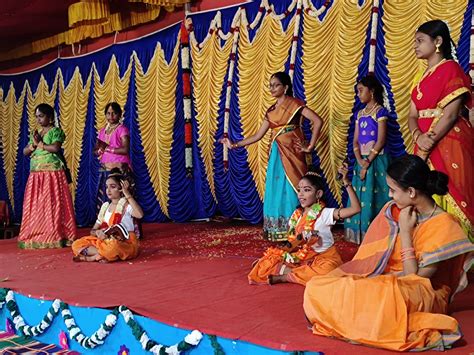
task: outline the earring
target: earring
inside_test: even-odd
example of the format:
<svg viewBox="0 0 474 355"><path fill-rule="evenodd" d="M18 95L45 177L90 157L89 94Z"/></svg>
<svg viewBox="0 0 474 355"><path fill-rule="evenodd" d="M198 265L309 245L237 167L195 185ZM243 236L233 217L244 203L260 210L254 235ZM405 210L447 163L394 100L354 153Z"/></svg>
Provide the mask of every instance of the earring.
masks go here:
<svg viewBox="0 0 474 355"><path fill-rule="evenodd" d="M440 49L438 48L440 48L440 44L438 43L435 44L436 48L436 52L435 50L436 53L440 53Z"/></svg>

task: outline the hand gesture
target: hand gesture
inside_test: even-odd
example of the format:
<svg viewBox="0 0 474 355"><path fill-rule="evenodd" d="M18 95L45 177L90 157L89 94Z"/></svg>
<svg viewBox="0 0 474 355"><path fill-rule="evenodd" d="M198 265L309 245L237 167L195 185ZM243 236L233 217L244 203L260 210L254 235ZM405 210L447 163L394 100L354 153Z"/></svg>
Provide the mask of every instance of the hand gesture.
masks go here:
<svg viewBox="0 0 474 355"><path fill-rule="evenodd" d="M365 180L367 172L367 168L365 168L363 167L360 171L359 176L362 181Z"/></svg>
<svg viewBox="0 0 474 355"><path fill-rule="evenodd" d="M408 234L411 236L414 229L417 223L417 215L416 211L413 206L407 206L400 211L399 220L399 225L400 233L404 232L402 233Z"/></svg>
<svg viewBox="0 0 474 355"><path fill-rule="evenodd" d="M348 178L348 174L349 170L348 169L348 165L347 163L343 163L338 169L338 173L341 174L341 178L344 184L350 184L350 180Z"/></svg>
<svg viewBox="0 0 474 355"><path fill-rule="evenodd" d="M130 194L129 189L130 187L130 183L126 180L121 180L120 183L122 190L122 191L125 196L129 196Z"/></svg>
<svg viewBox="0 0 474 355"><path fill-rule="evenodd" d="M434 139L432 138L432 134L428 132L429 133L424 133L419 136L417 140L417 144L420 149L429 152L434 147L435 143Z"/></svg>
<svg viewBox="0 0 474 355"><path fill-rule="evenodd" d="M97 235L95 236L101 240L103 240L107 238L107 236L104 232L104 231L100 229L98 230L97 230L95 234Z"/></svg>
<svg viewBox="0 0 474 355"><path fill-rule="evenodd" d="M314 150L314 146L310 145L311 144L306 145L306 143L301 141L302 140L297 140L295 143L295 145L297 149L299 152L310 153Z"/></svg>
<svg viewBox="0 0 474 355"><path fill-rule="evenodd" d="M41 142L42 142L42 138L38 131L36 129L33 134L33 145L36 146Z"/></svg>
<svg viewBox="0 0 474 355"><path fill-rule="evenodd" d="M229 138L221 138L219 141L219 143L221 143L225 145L228 149L232 149L233 143L234 142L231 142Z"/></svg>

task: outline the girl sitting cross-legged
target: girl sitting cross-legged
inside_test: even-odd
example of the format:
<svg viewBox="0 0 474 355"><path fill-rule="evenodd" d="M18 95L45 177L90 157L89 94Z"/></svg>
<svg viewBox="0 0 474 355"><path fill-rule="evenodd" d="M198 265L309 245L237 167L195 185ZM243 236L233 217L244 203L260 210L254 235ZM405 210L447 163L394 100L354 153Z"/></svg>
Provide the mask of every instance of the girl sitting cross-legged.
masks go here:
<svg viewBox="0 0 474 355"><path fill-rule="evenodd" d="M75 241L72 245L72 249L74 254L73 261L96 261L109 262L119 260L126 260L135 258L138 254L139 248L139 243L134 230L133 218L143 218L143 210L136 201L129 190L129 183L119 169L113 168L106 181L106 193L110 201L103 204L101 208L96 222L91 231L91 235L87 236Z"/></svg>
<svg viewBox="0 0 474 355"><path fill-rule="evenodd" d="M344 186L347 190L352 206L348 208L327 208L322 200L324 181L319 175L313 172L309 172L300 179L298 186L298 198L301 205L294 212L289 221L288 241L282 243L280 247L271 247L266 250L262 258L257 261L248 276L249 284L271 284L289 282L305 285L313 276L326 274L341 265L342 261L338 252L334 245L334 241L331 228L337 221L354 215L360 212L360 203L347 176L348 172L346 164L338 170L342 175Z"/></svg>

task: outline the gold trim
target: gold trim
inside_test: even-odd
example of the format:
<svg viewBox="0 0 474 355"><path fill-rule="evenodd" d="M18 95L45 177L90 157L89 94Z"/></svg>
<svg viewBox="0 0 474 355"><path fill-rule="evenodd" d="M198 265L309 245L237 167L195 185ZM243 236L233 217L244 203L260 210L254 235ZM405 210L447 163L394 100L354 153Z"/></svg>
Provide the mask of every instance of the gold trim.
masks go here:
<svg viewBox="0 0 474 355"><path fill-rule="evenodd" d="M462 87L458 89L457 89L443 98L444 99L440 100L437 106L442 109L453 100L459 96L460 96L465 93L468 93L469 91L470 90L466 87Z"/></svg>
<svg viewBox="0 0 474 355"><path fill-rule="evenodd" d="M443 111L442 108L437 108L433 109L427 109L418 111L418 119L427 118L438 118L442 116L443 115Z"/></svg>

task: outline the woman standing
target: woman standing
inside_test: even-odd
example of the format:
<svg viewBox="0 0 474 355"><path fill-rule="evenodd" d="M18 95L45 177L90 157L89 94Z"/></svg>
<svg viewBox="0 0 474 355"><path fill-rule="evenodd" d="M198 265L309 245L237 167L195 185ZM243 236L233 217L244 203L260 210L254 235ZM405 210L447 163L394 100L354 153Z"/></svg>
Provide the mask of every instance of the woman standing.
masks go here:
<svg viewBox="0 0 474 355"><path fill-rule="evenodd" d="M304 310L315 334L334 337L375 347L399 351L445 350L462 337L456 320L447 315L448 304L453 295L467 286L466 273L473 261L474 245L470 242L454 217L441 209L431 197L434 193L442 195L448 191L448 177L439 171L432 171L419 156L408 155L394 161L388 168L386 177L392 199L372 222L361 245L353 259L326 275L314 277L307 283L304 296Z"/></svg>
<svg viewBox="0 0 474 355"><path fill-rule="evenodd" d="M277 72L271 76L269 87L272 96L277 100L267 111L264 120L258 131L253 135L240 141L232 142L227 138L220 140L230 149L234 149L252 144L262 139L268 130L272 131L271 147L267 171L263 211L264 219L264 236L271 240L285 240L287 236L288 221L293 212L294 207L298 204L298 200L296 191L300 178L306 174L307 167L305 154L313 152L322 124L322 120L315 112L305 106L304 102L293 97L292 83L289 75L283 72ZM310 142L307 146L303 146L304 138L301 126L304 117L311 121L312 131Z"/></svg>
<svg viewBox="0 0 474 355"><path fill-rule="evenodd" d="M40 128L31 135L29 143L23 150L24 155L31 157L30 166L30 174L28 178L23 205L23 214L20 232L18 240L20 248L30 249L41 248L52 248L63 247L72 242L76 235L76 227L72 199L64 170L65 166L63 161L60 157L61 151L61 146L65 139L65 133L58 127L54 127L54 109L49 105L44 103L37 106L35 110L36 118Z"/></svg>
<svg viewBox="0 0 474 355"><path fill-rule="evenodd" d="M415 153L430 163L435 169L449 175L449 193L444 200L438 200L442 206L460 220L469 237L473 240L474 206L474 171L472 161L474 154L474 131L467 117L463 117L459 114L464 106L471 109L472 103L470 81L452 55L452 42L447 24L440 20L432 20L421 25L415 35L415 51L417 58L427 60L428 67L421 79L413 89L411 96L412 100L409 119L409 127L415 143Z"/></svg>
<svg viewBox="0 0 474 355"><path fill-rule="evenodd" d="M98 198L97 203L99 207L107 200L105 183L110 171L115 168L119 168L123 172L128 172L131 168L131 164L129 156L130 142L130 134L128 128L121 123L122 115L122 109L118 103L114 102L109 102L105 108L105 114L107 122L106 126L99 131L98 138L98 142L94 150L100 161L101 165L98 186Z"/></svg>

